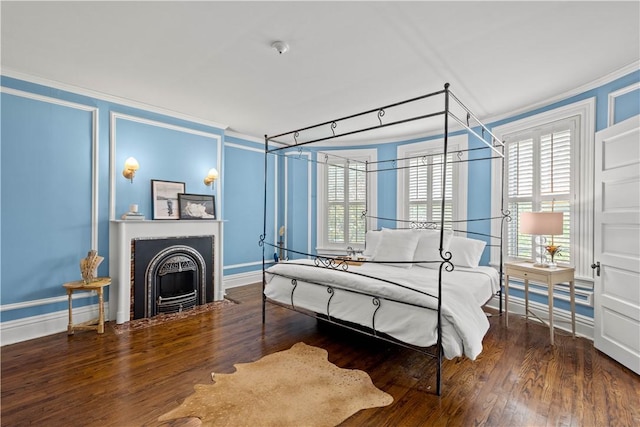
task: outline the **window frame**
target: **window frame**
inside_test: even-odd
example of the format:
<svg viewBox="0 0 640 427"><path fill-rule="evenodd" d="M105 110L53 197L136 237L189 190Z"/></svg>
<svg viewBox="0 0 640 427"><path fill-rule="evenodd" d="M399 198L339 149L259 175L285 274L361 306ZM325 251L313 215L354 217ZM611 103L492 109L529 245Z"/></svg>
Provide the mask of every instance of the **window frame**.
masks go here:
<svg viewBox="0 0 640 427"><path fill-rule="evenodd" d="M594 255L593 181L594 177L595 97L587 99L549 110L493 128L492 131L498 139L504 140L505 136L514 134L538 127L542 127L575 116L579 117L572 149L572 166L573 172L571 197L573 201L571 208L572 225L571 229L572 255L572 264L575 268L576 282L587 287L593 287L593 272L590 266ZM495 159L492 166L492 215L501 217L502 198L504 181L502 159ZM498 267L500 262L500 248L494 247L491 251L490 265ZM500 235L500 223L496 220L492 226L492 235ZM503 262L509 262L505 246ZM508 210L505 202L504 209Z"/></svg>
<svg viewBox="0 0 640 427"><path fill-rule="evenodd" d="M334 155L343 158L361 162L373 162L377 161L377 149L350 149L346 150L326 150L317 153L317 214L316 251L320 254L344 254L349 245L355 250L364 250L364 242L361 244L339 243L341 244L330 243L327 236L328 228L327 222L328 196L325 184L327 179L327 168L324 161L324 155ZM372 229L374 221L371 217L375 217L377 212L377 173L366 173L367 186L365 202L368 210L368 217L365 224L366 230Z"/></svg>
<svg viewBox="0 0 640 427"><path fill-rule="evenodd" d="M453 173L453 198L452 203L454 208L453 215L453 221L460 221L467 218L468 168L468 162L454 163L456 169ZM433 154L442 154L444 143L444 137L432 140L400 145L397 149L397 159L407 159L408 157ZM403 168L404 164L398 164L397 179L397 218L405 221L409 220L409 168ZM468 135L464 134L448 137L448 152L455 157L455 153L461 151L468 158ZM453 228L459 231L466 232L466 222L459 222ZM399 222L396 226L402 228L406 228L408 224ZM399 160L399 162L408 162L407 160Z"/></svg>
<svg viewBox="0 0 640 427"><path fill-rule="evenodd" d="M510 224L517 228L518 220L515 216L519 210L510 209L511 204L529 204L533 212L543 211L549 212L555 201L560 207L557 211L563 211L562 205L569 205L568 214L563 221L570 224L570 230L574 229L572 201L576 199L575 192L575 175L578 162L576 162L578 129L580 120L579 116L575 115L570 117L503 136L503 140L505 144L505 169L504 192L505 206L510 212L512 216L512 221L506 225L508 229ZM545 137L551 135L557 135L568 131L570 135L568 150L569 157L568 168L570 173L569 186L567 191L555 193L545 193L544 188L545 181L544 177L549 175L544 170L552 166L544 162L543 150L546 142ZM509 168L508 164L511 158L511 150L512 144L530 143L530 172L524 175L531 178L531 194L522 194L518 190L518 194L510 195ZM533 238L525 245L530 256L509 255L510 234L507 230L505 253L506 258L511 261L528 261L536 256L536 245ZM561 256L555 261L564 265L572 263L574 243L572 239L574 233L570 232L568 236L570 251L562 251L571 255L568 262ZM518 153L517 158L519 167L523 157ZM515 230L516 235L520 236L519 232ZM564 248L567 244L560 243ZM558 174L563 170L557 169ZM521 152L521 147L516 149ZM563 238L559 238L562 243Z"/></svg>

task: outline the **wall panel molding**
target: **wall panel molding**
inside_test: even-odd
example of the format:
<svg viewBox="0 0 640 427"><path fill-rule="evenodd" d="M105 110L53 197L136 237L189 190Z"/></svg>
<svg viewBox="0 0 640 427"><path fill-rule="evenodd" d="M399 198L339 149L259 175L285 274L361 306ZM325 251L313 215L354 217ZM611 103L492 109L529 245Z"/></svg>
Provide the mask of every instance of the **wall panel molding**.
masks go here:
<svg viewBox="0 0 640 427"><path fill-rule="evenodd" d="M116 203L116 180L119 175L115 161L116 157L117 139L117 120L123 120L161 128L184 133L210 138L214 140L217 148L217 163L216 167L222 177L223 176L222 159L222 136L214 133L206 132L171 124L127 114L111 111L110 116L109 167L109 187L110 191L109 212L109 217L111 221L117 219L115 215ZM215 184L216 186L216 194L222 199L222 193L221 180L217 179ZM218 216L223 217L222 212L218 211Z"/></svg>
<svg viewBox="0 0 640 427"><path fill-rule="evenodd" d="M23 91L5 87L3 85L0 89L2 93L33 100L56 105L88 112L91 113L92 127L91 146L92 154L91 177L92 186L91 215L91 240L90 247L95 250L98 250L98 212L99 190L99 130L98 128L99 124L98 117L99 109L94 106L76 103Z"/></svg>
<svg viewBox="0 0 640 427"><path fill-rule="evenodd" d="M608 117L607 128L615 124L615 115L616 99L628 93L632 92L636 90L640 90L640 82L636 83L612 92L608 94L608 99L607 97L608 105Z"/></svg>

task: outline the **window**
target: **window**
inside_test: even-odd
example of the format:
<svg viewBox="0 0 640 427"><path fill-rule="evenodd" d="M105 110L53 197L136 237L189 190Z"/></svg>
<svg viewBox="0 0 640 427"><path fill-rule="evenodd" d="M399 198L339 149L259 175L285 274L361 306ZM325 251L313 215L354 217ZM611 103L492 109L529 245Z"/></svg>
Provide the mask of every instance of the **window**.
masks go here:
<svg viewBox="0 0 640 427"><path fill-rule="evenodd" d="M417 157L413 157L408 160L409 166L406 174L408 182L406 187L408 192L407 196L408 204L408 220L418 222L431 222L440 223L442 216L444 161L444 154L437 154L422 153ZM449 164L446 177L446 188L444 192L445 214L445 221L451 229L451 222L454 216L453 193L453 178L458 165L452 163L453 157L449 154L447 160Z"/></svg>
<svg viewBox="0 0 640 427"><path fill-rule="evenodd" d="M405 145L398 147L397 155L400 160L398 175L398 218L410 221L440 223L442 212L442 202L444 196L444 219L446 228L464 229L464 223L453 225L452 221L459 220L466 214L467 198L467 163L458 161L457 153L467 149L467 139L466 135L449 138L449 150L447 161L446 187L443 195L443 188L444 154L442 154L443 140L437 140ZM407 224L398 224L397 227L407 227ZM462 153L464 159L468 153Z"/></svg>
<svg viewBox="0 0 640 427"><path fill-rule="evenodd" d="M581 286L591 287L593 282L593 272L590 266L593 261L593 193L594 169L593 164L595 117L595 98L589 98L495 127L492 131L499 139L505 141L504 177L502 174L501 161L496 161L492 168L492 192L493 216L501 216L501 195L504 195L504 210L510 210L511 222L506 224L505 253L506 258L532 259L534 247L530 236L517 235L517 222L521 211L562 211L564 215L564 232L562 236L553 236L554 243L563 246L563 252L555 258L562 263L566 262L575 267L576 282ZM493 247L491 253L491 264L498 266L500 258L500 247ZM495 222L492 234L500 235L500 224Z"/></svg>
<svg viewBox="0 0 640 427"><path fill-rule="evenodd" d="M576 132L578 118L576 117L542 127L506 136L505 163L505 181L506 189L505 200L507 208L511 213L512 221L507 224L507 255L513 258L534 259L539 248L530 235L520 234L518 230L520 214L524 212L550 211L563 212L564 223L563 234L559 236L552 236L548 242L561 246L561 252L554 258L558 262L572 263L571 250L572 245L571 236L572 219L571 210L572 188L572 147Z"/></svg>
<svg viewBox="0 0 640 427"><path fill-rule="evenodd" d="M326 184L327 192L327 243L332 244L364 244L365 228L365 221L362 215L366 208L366 172L364 164L345 160L337 161L333 160L327 166L327 180Z"/></svg>
<svg viewBox="0 0 640 427"><path fill-rule="evenodd" d="M318 235L319 251L338 251L343 252L349 246L359 249L364 247L366 230L368 229L367 220L362 214L369 209L368 214L374 216L375 204L372 200L367 203L367 191L371 195L376 194L373 189L367 189L367 183L371 185L376 182L372 175L366 172L366 162L375 161L375 150L346 150L318 154L318 192L319 196Z"/></svg>

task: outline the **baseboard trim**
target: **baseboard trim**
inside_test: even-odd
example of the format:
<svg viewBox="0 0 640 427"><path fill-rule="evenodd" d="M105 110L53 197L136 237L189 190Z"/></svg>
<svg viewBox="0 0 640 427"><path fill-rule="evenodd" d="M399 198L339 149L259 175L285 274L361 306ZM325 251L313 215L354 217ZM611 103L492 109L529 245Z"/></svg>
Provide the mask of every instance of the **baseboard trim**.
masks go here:
<svg viewBox="0 0 640 427"><path fill-rule="evenodd" d="M224 275L224 288L229 289L233 288L261 282L262 280L262 269L256 271L241 273L230 275Z"/></svg>
<svg viewBox="0 0 640 427"><path fill-rule="evenodd" d="M580 336L593 341L594 333L594 323L592 318L580 314L576 314L576 336ZM554 327L571 333L571 312L554 307ZM511 296L509 298L509 311L510 315L525 315L525 303L524 299ZM530 301L529 306L530 310L542 319L548 318L548 305ZM499 296L495 296L485 305L498 311L499 307ZM538 319L530 315L528 320L540 323Z"/></svg>
<svg viewBox="0 0 640 427"><path fill-rule="evenodd" d="M0 323L0 346L4 346L66 331L68 324L68 309L55 312ZM89 321L98 317L98 303L73 309L73 317L74 323L80 323ZM105 302L105 313L109 313L108 306L108 302Z"/></svg>
<svg viewBox="0 0 640 427"><path fill-rule="evenodd" d="M68 310L59 311L0 323L0 347L3 346L34 339L66 331L68 324ZM262 270L255 271L224 276L224 288L228 289L260 282L262 281ZM81 323L94 319L98 317L98 304L94 304L73 309L73 313L74 323ZM109 302L105 300L105 312L108 317L109 309Z"/></svg>

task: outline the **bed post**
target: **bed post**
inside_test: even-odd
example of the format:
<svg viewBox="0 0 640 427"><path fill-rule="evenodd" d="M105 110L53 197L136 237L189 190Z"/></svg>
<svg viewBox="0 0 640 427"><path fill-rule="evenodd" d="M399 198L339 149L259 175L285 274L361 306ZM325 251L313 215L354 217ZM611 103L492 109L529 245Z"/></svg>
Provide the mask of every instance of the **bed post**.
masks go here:
<svg viewBox="0 0 640 427"><path fill-rule="evenodd" d="M262 323L265 324L266 298L264 291L265 291L266 279L266 271L265 248L266 231L267 213L267 196L268 174L267 168L268 162L268 146L269 144L267 135L265 133L265 143L264 166L264 193L263 216L263 228L262 235L260 239L260 244L262 247Z"/></svg>
<svg viewBox="0 0 640 427"><path fill-rule="evenodd" d="M369 228L368 222L369 202L370 195L369 190L370 192L369 183L369 162L368 159L365 163L365 210L363 213L363 218L365 222L365 246L366 244L366 234Z"/></svg>
<svg viewBox="0 0 640 427"><path fill-rule="evenodd" d="M441 201L440 236L440 243L439 250L443 261L440 266L438 280L438 287L437 312L438 316L437 327L437 375L436 394L440 397L442 386L441 384L442 380L441 376L443 354L442 339L442 316L441 312L442 304L442 269L445 268L445 263L449 262L450 257L446 258L443 252L444 240L444 226L445 196ZM442 194L446 194L446 172L448 165L447 161L448 151L448 127L449 105L449 83L445 83L444 88L444 145L442 183Z"/></svg>
<svg viewBox="0 0 640 427"><path fill-rule="evenodd" d="M503 156L500 158L501 164L500 190L501 196L501 214L502 216L500 224L500 253L499 260L500 264L499 269L500 287L499 294L500 292L499 305L499 314L502 315L503 311L503 293L502 289L503 279L503 272L504 242L504 234L505 222L509 215L505 214L504 203L504 191L505 193L504 184L505 169L504 148L504 144L502 147L502 152Z"/></svg>

